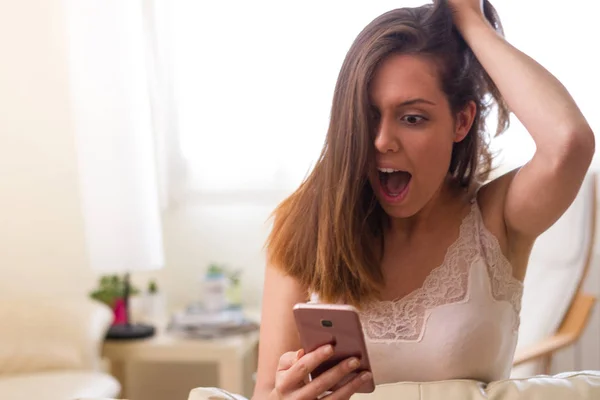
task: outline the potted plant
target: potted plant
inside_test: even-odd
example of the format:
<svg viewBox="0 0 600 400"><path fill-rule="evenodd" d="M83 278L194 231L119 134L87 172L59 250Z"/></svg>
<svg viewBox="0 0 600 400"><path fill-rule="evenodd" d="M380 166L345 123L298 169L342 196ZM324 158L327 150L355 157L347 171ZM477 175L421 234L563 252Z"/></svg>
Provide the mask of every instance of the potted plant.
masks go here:
<svg viewBox="0 0 600 400"><path fill-rule="evenodd" d="M118 275L106 275L100 277L98 287L90 293L90 297L109 306L113 310L114 316L113 324L119 324L125 322L126 318L125 314L124 299L125 284L123 278ZM130 284L130 297L139 294L139 290L135 286Z"/></svg>

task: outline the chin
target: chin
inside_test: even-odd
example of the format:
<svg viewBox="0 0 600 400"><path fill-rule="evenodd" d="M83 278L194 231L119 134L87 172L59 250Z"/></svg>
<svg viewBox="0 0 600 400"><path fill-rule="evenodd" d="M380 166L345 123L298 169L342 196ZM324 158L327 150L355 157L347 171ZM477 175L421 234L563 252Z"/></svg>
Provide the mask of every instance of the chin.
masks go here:
<svg viewBox="0 0 600 400"><path fill-rule="evenodd" d="M418 213L419 209L418 207L411 207L410 203L399 205L393 205L387 204L378 199L379 203L386 214L391 218L403 219L411 217Z"/></svg>

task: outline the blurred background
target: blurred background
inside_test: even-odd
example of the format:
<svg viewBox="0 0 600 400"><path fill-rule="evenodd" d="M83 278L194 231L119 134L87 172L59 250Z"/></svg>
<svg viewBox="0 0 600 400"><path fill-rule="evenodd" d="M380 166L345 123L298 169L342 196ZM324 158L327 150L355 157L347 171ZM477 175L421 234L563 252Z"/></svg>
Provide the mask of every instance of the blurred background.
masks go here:
<svg viewBox="0 0 600 400"><path fill-rule="evenodd" d="M191 304L206 302L207 276L223 276L228 288L227 301L249 310L257 310L261 304L264 255L262 247L268 233L270 211L302 181L319 155L325 136L334 86L344 55L361 29L378 15L395 7L423 5L423 1L281 1L103 0L0 0L0 299L32 297L48 300L97 298L114 308L116 296L102 290L100 278L130 272L134 288L130 305L134 317L156 313L167 319ZM599 5L592 0L544 1L497 0L493 3L499 11L509 41L544 65L563 82L580 106L595 132L600 130L600 66L596 51L600 30L596 18ZM175 361L171 364L138 364L129 398L152 399L143 389L157 376L176 387L218 385L217 372L189 370ZM493 143L499 173L528 161L536 147L514 116L510 130ZM596 310L586 328L587 342L553 363L553 370L600 369L600 318ZM597 261L592 259L585 286L590 293L600 289ZM151 313L134 298L158 293L162 296ZM592 241L592 255L597 256L600 248ZM576 255L585 256L586 249L572 249ZM580 225L560 228L578 230ZM592 170L600 166L597 156Z"/></svg>

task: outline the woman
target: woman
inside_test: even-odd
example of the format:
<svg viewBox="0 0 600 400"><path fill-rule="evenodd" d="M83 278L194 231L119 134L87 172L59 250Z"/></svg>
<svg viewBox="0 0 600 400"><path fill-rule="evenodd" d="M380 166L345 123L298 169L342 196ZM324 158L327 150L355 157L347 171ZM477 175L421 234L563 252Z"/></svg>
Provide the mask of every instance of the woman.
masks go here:
<svg viewBox="0 0 600 400"><path fill-rule="evenodd" d="M412 9L398 9L378 17L361 32L346 56L337 82L326 144L319 162L305 182L276 209L273 229L269 238L259 362L255 399L315 399L355 367L353 360L343 362L308 384L306 378L310 371L332 354L329 346L307 354L301 351L291 307L312 295L314 301L351 303L360 309L376 383L441 380L463 378L489 381L508 378L516 345L523 277L535 238L554 223L574 200L594 154L594 135L568 92L550 73L504 40L497 16L490 3L479 0L451 0ZM491 160L483 128L492 100L498 107L498 133L506 128L510 108L529 131L538 149L530 163L485 184ZM330 395L332 399L348 398L360 385L361 375Z"/></svg>

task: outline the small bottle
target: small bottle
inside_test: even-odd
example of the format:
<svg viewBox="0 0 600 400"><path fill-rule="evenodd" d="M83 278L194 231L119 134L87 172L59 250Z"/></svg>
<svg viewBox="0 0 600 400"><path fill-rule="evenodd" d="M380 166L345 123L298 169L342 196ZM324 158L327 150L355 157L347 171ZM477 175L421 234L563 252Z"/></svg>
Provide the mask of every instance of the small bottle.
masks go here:
<svg viewBox="0 0 600 400"><path fill-rule="evenodd" d="M229 309L240 309L242 306L242 295L240 277L240 273L238 270L229 276L229 282L226 294Z"/></svg>
<svg viewBox="0 0 600 400"><path fill-rule="evenodd" d="M221 269L211 266L204 277L203 286L203 301L205 309L210 312L219 312L224 310L227 306L227 298L226 294L227 290L227 278Z"/></svg>

